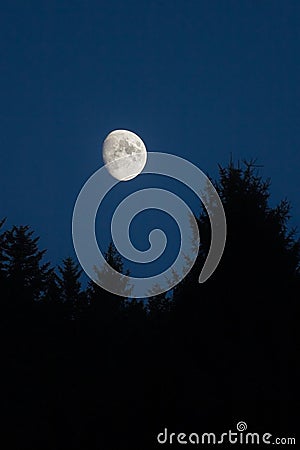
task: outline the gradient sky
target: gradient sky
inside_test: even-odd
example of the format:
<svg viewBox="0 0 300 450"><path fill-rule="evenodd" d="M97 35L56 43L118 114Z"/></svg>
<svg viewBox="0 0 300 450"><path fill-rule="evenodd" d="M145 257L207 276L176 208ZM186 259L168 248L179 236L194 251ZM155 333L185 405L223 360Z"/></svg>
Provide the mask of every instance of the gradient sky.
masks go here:
<svg viewBox="0 0 300 450"><path fill-rule="evenodd" d="M299 1L260 1L142 0L82 1L76 0L2 1L0 18L1 102L1 165L0 216L7 216L9 224L30 224L41 237L41 246L48 248L48 257L55 263L72 253L71 219L74 202L82 185L91 174L102 165L101 144L107 133L116 128L130 129L140 135L149 150L173 153L188 159L213 176L217 175L217 163L226 164L232 152L234 159L258 157L258 163L263 165L262 174L272 178L272 197L274 201L287 196L293 204L293 224L300 224L299 185L300 157L300 66L300 5Z"/></svg>

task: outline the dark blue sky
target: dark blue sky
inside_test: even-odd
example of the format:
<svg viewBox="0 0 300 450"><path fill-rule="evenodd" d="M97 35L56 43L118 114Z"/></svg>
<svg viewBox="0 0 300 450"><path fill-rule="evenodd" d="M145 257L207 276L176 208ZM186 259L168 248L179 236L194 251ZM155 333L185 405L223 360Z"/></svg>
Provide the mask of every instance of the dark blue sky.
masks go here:
<svg viewBox="0 0 300 450"><path fill-rule="evenodd" d="M217 1L185 0L143 1L139 0L85 1L70 0L50 1L10 1L2 2L0 19L1 61L1 163L0 216L8 216L8 224L30 224L41 237L41 244L49 249L48 255L55 262L72 252L71 217L75 199L84 181L102 164L101 143L109 131L118 128L130 129L141 136L149 150L173 153L188 159L213 176L217 175L217 163L227 164L231 151L235 159L257 157L260 164L264 165L263 174L272 178L272 192L274 201L287 196L293 204L293 224L300 223L299 186L300 155L300 72L300 5L299 1Z"/></svg>

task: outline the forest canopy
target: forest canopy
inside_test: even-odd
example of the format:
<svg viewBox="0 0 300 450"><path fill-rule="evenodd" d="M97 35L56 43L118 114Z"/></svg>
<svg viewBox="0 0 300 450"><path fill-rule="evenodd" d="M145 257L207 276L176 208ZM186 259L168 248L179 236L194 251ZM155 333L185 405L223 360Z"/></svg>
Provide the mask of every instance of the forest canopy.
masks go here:
<svg viewBox="0 0 300 450"><path fill-rule="evenodd" d="M263 180L254 161L235 164L231 161L226 167L219 167L219 177L215 184L226 211L228 234L224 255L218 268L206 283L198 284L198 277L210 245L210 224L205 211L199 211L198 222L201 240L197 261L190 273L171 291L139 301L130 297L130 288L124 298L108 293L90 280L83 289L81 267L68 255L57 268L47 261L47 251L39 248L39 239L29 225L15 225L7 230L5 218L1 221L0 240L1 329L4 345L3 358L5 367L9 367L9 399L7 412L16 449L40 448L44 450L58 448L86 449L95 448L95 442L103 442L103 448L155 448L155 434L169 423L174 429L197 426L221 428L232 424L237 413L254 427L287 431L296 427L290 404L297 381L292 368L295 363L300 261L299 242L296 231L288 226L291 212L290 203L286 200L270 207L270 180ZM122 260L111 243L106 254L107 260L122 273L126 271Z"/></svg>

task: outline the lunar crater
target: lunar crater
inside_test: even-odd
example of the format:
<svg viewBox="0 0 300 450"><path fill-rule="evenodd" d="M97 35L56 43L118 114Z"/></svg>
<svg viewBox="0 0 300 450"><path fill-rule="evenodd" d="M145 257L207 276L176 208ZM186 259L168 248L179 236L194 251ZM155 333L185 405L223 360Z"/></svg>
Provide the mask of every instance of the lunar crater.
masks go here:
<svg viewBox="0 0 300 450"><path fill-rule="evenodd" d="M127 181L137 176L143 169L146 163L147 157L147 151L144 143L140 137L131 131L125 130L115 130L108 135L104 141L102 152L104 162L108 171L112 176L121 181Z"/></svg>

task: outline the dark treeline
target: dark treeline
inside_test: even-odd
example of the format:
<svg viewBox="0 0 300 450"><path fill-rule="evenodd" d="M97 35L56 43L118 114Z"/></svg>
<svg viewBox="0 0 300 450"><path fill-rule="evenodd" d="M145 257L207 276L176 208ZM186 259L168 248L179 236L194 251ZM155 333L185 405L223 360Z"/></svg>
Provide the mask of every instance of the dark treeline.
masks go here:
<svg viewBox="0 0 300 450"><path fill-rule="evenodd" d="M155 296L144 302L112 295L90 281L84 290L80 281L81 272L77 262L67 257L58 269L47 263L45 251L39 249L38 239L29 226L17 226L7 229L3 219L0 232L0 269L2 368L2 406L4 430L9 439L5 447L20 450L152 449L157 447L156 436L166 427L172 432L225 432L236 427L238 420L246 421L251 432L271 433L275 436L295 435L296 423L293 408L296 383L296 339L299 284L299 243L293 231L288 226L290 207L286 200L271 208L269 201L269 183L260 177L254 164L245 162L241 166L230 163L226 168L220 168L217 188L225 208L228 226L227 244L221 263L211 278L204 284L198 284L198 277L210 244L210 226L205 212L198 212L201 244L197 261L191 272L172 292ZM123 262L111 244L105 256L118 271L123 271Z"/></svg>

